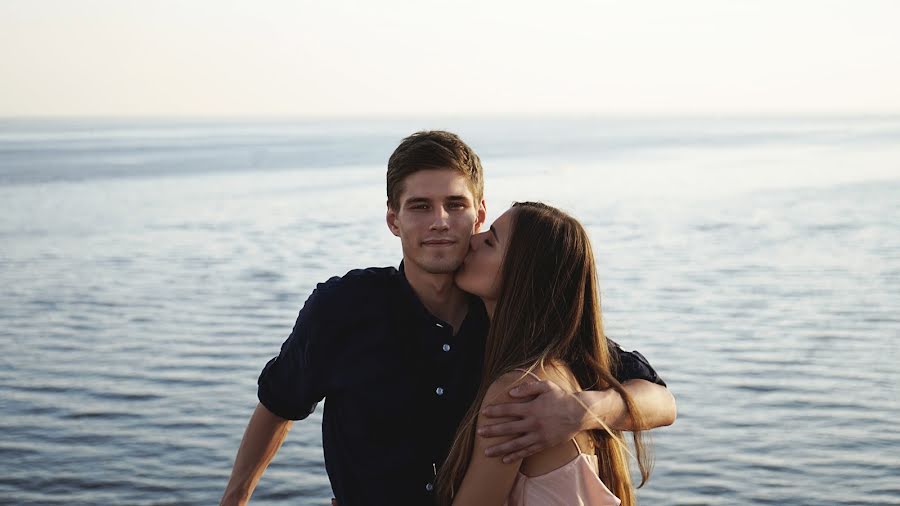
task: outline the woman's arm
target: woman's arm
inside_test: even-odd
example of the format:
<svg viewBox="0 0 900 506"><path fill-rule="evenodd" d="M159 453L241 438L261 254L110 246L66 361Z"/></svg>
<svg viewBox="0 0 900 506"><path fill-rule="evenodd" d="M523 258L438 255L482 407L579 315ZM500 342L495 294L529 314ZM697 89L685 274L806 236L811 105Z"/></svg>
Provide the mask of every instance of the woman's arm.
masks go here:
<svg viewBox="0 0 900 506"><path fill-rule="evenodd" d="M508 441L516 437L516 435L490 438L476 434L472 456L466 473L453 501L453 506L467 506L471 505L486 506L504 506L522 461L518 460L510 463L503 463L498 457L487 457L484 452L488 446ZM509 390L522 381L525 373L516 371L502 376L489 387L482 404L482 408L495 403L522 402L509 395ZM479 414L476 426L480 427L488 420L483 414ZM507 418L502 421L514 421L516 418Z"/></svg>

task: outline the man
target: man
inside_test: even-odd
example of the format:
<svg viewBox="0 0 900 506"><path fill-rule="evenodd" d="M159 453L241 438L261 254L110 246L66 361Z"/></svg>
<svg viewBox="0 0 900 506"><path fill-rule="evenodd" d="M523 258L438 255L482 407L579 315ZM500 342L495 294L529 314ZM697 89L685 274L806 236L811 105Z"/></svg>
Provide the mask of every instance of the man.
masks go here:
<svg viewBox="0 0 900 506"><path fill-rule="evenodd" d="M266 365L259 378L259 403L247 427L222 504L245 504L285 437L293 421L306 418L324 397L323 440L326 467L338 505L431 504L434 476L446 456L457 427L474 398L479 384L488 321L482 302L456 288L452 277L467 253L471 235L479 230L486 218L482 168L478 156L453 133L434 131L417 133L403 140L388 161L386 221L391 232L400 239L404 256L399 268L360 269L320 284L306 302L280 354ZM582 392L579 399L592 408L590 413L553 383L541 382L521 387L512 394L534 400L490 408L494 417L514 416L520 420L482 428L487 436L520 435L489 451L506 459L521 458L568 439L583 428L599 428L598 418L614 428L629 430L624 403L615 391ZM640 407L649 427L671 424L675 416L674 399L642 355L613 349L619 364L617 375Z"/></svg>

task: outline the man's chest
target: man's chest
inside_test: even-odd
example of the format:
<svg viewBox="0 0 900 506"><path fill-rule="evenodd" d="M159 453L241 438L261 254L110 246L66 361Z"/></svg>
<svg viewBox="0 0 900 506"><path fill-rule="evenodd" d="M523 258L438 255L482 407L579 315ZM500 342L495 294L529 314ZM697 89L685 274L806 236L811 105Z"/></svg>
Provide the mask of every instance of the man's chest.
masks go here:
<svg viewBox="0 0 900 506"><path fill-rule="evenodd" d="M370 324L356 333L344 346L335 365L326 402L327 409L338 410L344 420L358 419L364 427L357 428L362 434L376 432L381 434L400 433L424 426L441 427L440 432L452 432L465 413L475 396L479 384L483 357L483 340L482 336L462 333L455 335L438 325L430 326L427 322L415 325L397 325L389 321Z"/></svg>

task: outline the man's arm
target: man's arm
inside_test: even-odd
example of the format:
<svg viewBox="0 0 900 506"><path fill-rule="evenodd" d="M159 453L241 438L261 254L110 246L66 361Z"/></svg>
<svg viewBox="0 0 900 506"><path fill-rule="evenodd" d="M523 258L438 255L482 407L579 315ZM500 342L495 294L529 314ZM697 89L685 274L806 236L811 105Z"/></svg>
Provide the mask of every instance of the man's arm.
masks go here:
<svg viewBox="0 0 900 506"><path fill-rule="evenodd" d="M242 505L248 502L259 480L282 444L295 420L305 419L313 412L317 403L324 398L334 355L333 336L337 327L334 323L341 301L341 278L334 277L325 283L320 283L309 297L300 311L290 335L282 345L279 354L266 364L257 381L259 402L248 424L237 454L230 479L220 504L225 505Z"/></svg>
<svg viewBox="0 0 900 506"><path fill-rule="evenodd" d="M511 461L531 455L545 448L556 445L572 437L581 430L602 428L604 423L612 428L627 431L636 429L631 423L624 401L618 393L611 389L579 393L577 397L568 393L551 382L544 381L517 387L511 392L511 396L522 398L527 402L488 407L485 416L519 417L518 421L495 425L483 429L485 435L498 436L517 434L517 438L504 444L488 449L488 455L504 455L504 461ZM640 429L644 430L672 424L677 416L677 411L674 398L656 372L643 355L635 351L627 352L610 339L608 345L615 366L614 373L632 399L643 420Z"/></svg>
<svg viewBox="0 0 900 506"><path fill-rule="evenodd" d="M246 429L238 451L230 478L224 494L220 502L220 506L243 505L247 504L259 480L285 439L291 427L293 422L275 415L259 402Z"/></svg>
<svg viewBox="0 0 900 506"><path fill-rule="evenodd" d="M677 417L677 409L674 397L666 387L641 379L634 379L623 383L623 387L632 399L641 415L643 424L639 429L646 430L671 425ZM625 431L632 431L636 429L633 425L624 401L619 393L612 389L596 391L585 391L575 394L590 410L582 410L584 417L580 426L582 430L599 429L603 428L598 418L608 426L614 429Z"/></svg>
<svg viewBox="0 0 900 506"><path fill-rule="evenodd" d="M601 420L613 429L633 431L624 401L615 390L586 391L571 395L551 381L535 381L513 388L510 392L511 397L518 398L520 402L497 404L485 408L482 412L487 418L511 417L515 420L480 427L478 432L482 437L520 436L514 439L487 449L486 456L504 456L503 462L512 462L526 457L570 439L581 430L602 429ZM643 380L636 379L625 382L623 386L644 418L644 430L672 424L677 416L675 399L666 387ZM529 402L521 402L528 398L534 398Z"/></svg>

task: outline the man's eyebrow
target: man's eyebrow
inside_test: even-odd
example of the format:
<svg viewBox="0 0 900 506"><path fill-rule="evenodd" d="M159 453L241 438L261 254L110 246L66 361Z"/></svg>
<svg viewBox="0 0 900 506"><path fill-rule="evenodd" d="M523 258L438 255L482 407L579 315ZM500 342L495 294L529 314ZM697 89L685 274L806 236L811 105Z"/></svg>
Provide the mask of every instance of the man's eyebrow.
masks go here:
<svg viewBox="0 0 900 506"><path fill-rule="evenodd" d="M420 196L412 196L403 201L403 205L416 204L420 204L424 203L429 204L433 201L431 198ZM452 195L445 197L445 202L469 202L470 200L467 196L463 195Z"/></svg>
<svg viewBox="0 0 900 506"><path fill-rule="evenodd" d="M495 227L492 224L490 227L490 231L494 236L498 243L500 240L497 234Z"/></svg>

